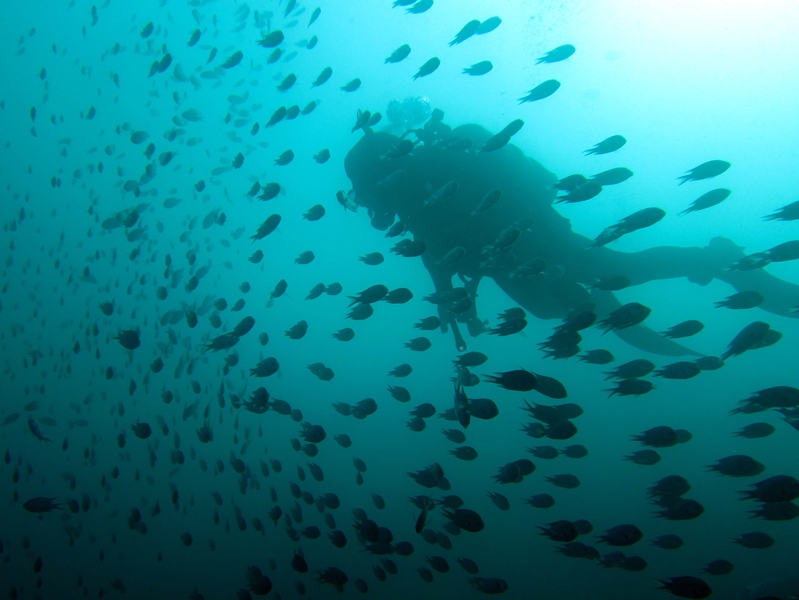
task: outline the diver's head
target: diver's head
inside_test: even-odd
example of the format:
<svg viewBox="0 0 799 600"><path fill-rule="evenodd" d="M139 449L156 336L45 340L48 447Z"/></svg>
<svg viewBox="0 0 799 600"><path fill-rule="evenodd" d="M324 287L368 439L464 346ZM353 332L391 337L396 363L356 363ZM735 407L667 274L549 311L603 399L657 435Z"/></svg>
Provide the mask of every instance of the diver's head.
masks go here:
<svg viewBox="0 0 799 600"><path fill-rule="evenodd" d="M381 158L399 143L399 137L383 132L377 132L363 137L349 150L344 162L345 170L352 184L355 204L368 209L371 223L376 229L383 231L387 229L394 223L395 211L390 194L380 187L379 182L396 170L395 162Z"/></svg>
<svg viewBox="0 0 799 600"><path fill-rule="evenodd" d="M408 97L403 100L393 100L389 103L386 114L391 124L392 129L403 132L413 129L420 126L430 118L432 111L429 99L425 97Z"/></svg>
<svg viewBox="0 0 799 600"><path fill-rule="evenodd" d="M395 215L393 212L371 209L369 212L371 226L380 231L384 231L393 225L395 219Z"/></svg>

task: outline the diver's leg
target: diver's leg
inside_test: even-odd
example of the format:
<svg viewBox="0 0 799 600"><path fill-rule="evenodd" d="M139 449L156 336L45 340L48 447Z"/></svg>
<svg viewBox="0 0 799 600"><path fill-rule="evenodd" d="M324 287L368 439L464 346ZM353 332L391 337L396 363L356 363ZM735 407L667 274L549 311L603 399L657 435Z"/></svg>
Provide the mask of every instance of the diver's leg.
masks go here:
<svg viewBox="0 0 799 600"><path fill-rule="evenodd" d="M680 277L686 277L692 282L705 285L715 278L730 284L738 291L754 290L760 293L765 299L759 308L784 316L791 315L791 308L799 303L799 285L784 281L761 269L746 271L732 271L728 268L745 254L743 250L728 239L717 237L712 240L708 246L703 248L657 247L634 253L622 253L604 249L600 257L606 269L617 269L614 274L625 274L634 285L653 280Z"/></svg>
<svg viewBox="0 0 799 600"><path fill-rule="evenodd" d="M595 304L597 313L603 317L622 305L611 292L596 291L588 295L584 288L580 287L582 294L575 294L568 303L561 297L553 296L549 291L544 278L519 279L495 277L497 284L521 306L539 318L545 319L562 318L571 310L590 300ZM615 332L615 333L626 342L635 347L656 354L670 356L695 355L699 354L667 338L644 326L636 326ZM581 303L577 303L578 299L583 299Z"/></svg>
<svg viewBox="0 0 799 600"><path fill-rule="evenodd" d="M693 282L705 285L717 277L731 264L744 255L741 249L730 243L717 243L715 239L708 247L690 247L658 246L635 252L622 252L603 247L586 250L570 267L574 277L586 284L603 276L624 275L635 285L655 280L685 277Z"/></svg>

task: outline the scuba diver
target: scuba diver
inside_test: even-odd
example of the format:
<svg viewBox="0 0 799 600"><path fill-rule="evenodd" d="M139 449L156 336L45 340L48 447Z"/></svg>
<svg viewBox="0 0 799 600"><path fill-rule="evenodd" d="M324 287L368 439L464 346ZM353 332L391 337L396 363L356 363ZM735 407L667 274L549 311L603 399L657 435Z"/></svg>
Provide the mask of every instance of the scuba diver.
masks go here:
<svg viewBox="0 0 799 600"><path fill-rule="evenodd" d="M553 208L558 178L508 141L523 124L519 119L494 136L480 125L468 124L452 128L443 122L444 112L432 109L424 125L418 122L430 102L422 98L393 101L389 108L390 130L378 132L367 129L345 158L345 170L352 183L354 202L367 208L373 226L379 230L408 231L413 235L415 252L405 256L420 256L434 283L442 330L452 329L458 349L467 347L457 324L465 324L473 336L485 331L485 323L478 317L476 305L478 282L487 276L522 307L540 319L563 318L590 305L602 317L622 306L610 290L598 289L595 284L606 277L624 277L633 286L653 280L684 277L704 286L717 277L739 290L757 290L765 299L759 307L779 315L791 315L791 307L799 302L799 286L777 279L762 269L745 271L728 269L744 256L742 249L726 238L716 237L705 247L659 246L636 252L622 252L603 246L593 247L590 239L573 231L569 220ZM639 324L614 332L637 348L664 355L695 354L691 350ZM461 285L452 286L456 274ZM395 252L404 253L401 243Z"/></svg>

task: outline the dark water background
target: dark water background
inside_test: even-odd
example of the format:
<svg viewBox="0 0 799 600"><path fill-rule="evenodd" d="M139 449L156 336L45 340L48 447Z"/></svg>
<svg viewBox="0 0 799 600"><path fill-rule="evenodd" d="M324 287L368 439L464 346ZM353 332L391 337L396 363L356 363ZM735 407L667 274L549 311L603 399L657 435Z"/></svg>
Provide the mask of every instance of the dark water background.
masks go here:
<svg viewBox="0 0 799 600"><path fill-rule="evenodd" d="M636 176L588 203L558 207L577 231L590 237L635 210L657 204L669 213L657 226L614 243L614 249L632 251L660 244L701 245L722 234L755 253L796 237L794 223L764 222L760 217L798 199L793 175L797 159L795 3L773 2L731 6L721 2L448 2L440 0L425 14L411 15L382 1L301 3L285 18L286 3L174 2L50 2L2 6L0 46L4 76L0 94L2 270L0 418L11 420L0 428L3 511L0 515L0 593L29 598L118 597L120 580L129 598L233 597L246 583L246 565L257 565L273 580L272 596L299 597L295 580L305 581L308 597L353 597L358 576L378 598L477 597L454 558L466 555L479 562L480 576L505 578L512 598L657 598L657 580L686 574L705 577L719 598L758 597L746 588L770 580L787 599L799 549L796 523L749 520L754 502L739 502L737 491L774 474L796 474L797 433L775 412L728 416L738 401L770 385L796 385L796 321L759 311L723 311L712 306L734 290L717 280L703 288L678 279L619 291L621 302L639 301L654 309L646 324L659 332L684 319L700 319L707 327L688 344L701 353L718 356L741 327L762 319L785 335L777 345L732 359L725 368L688 381L656 380L657 390L639 399L607 397L600 366L544 359L536 347L557 323L532 320L521 336L468 338L469 348L491 357L477 374L525 368L558 378L585 411L574 439L591 451L585 459L535 460L537 471L521 483L501 486L491 480L497 468L548 442L524 436L522 400L548 402L543 396L506 391L484 382L467 393L496 400L499 417L470 425L466 441L481 453L473 463L455 460L440 429L453 425L434 416L420 434L405 427L410 407L430 401L442 412L452 405L453 338L433 332L431 350L417 355L402 346L420 333L411 324L435 312L421 297L434 291L421 261L390 255L391 240L370 227L366 215L343 212L334 192L349 189L342 159L361 133L350 134L357 108L384 112L389 100L425 96L451 126L473 122L496 132L517 117L526 120L513 142L558 176L628 166ZM412 530L418 511L407 498L428 492L405 474L439 461L455 492L485 519L485 531L452 536L452 551L428 544ZM643 541L622 551L645 558L649 567L637 574L559 555L537 527L559 519L589 519L595 531L579 539L609 553L594 537L620 523L634 523L644 531ZM275 503L287 512L296 504L288 489L292 480L314 495L335 491L343 505L332 514L350 541L344 550L331 546L322 514L301 500L303 523L322 527L322 538L300 542L312 572L300 576L288 567L296 545L266 517ZM291 449L300 424L272 412L259 416L231 406L230 394L247 395L262 384L329 432L314 459ZM417 549L411 557L392 556L400 571L381 584L371 570L380 561L357 543L350 510L357 507ZM686 476L706 512L696 520L676 522L655 518L645 488L671 473ZM621 459L641 447L629 437L658 424L691 430L693 441L662 451L662 462L646 468ZM412 289L415 298L403 306L379 305L371 319L353 324L344 319L349 296L376 283ZM256 318L256 328L234 348L240 363L224 376L223 353L202 353L201 344L234 327L245 314ZM216 330L203 310L197 328L159 322L168 311L198 308L217 298L247 301L241 312L222 311ZM755 479L718 477L705 466L737 452L750 455L768 467ZM583 349L608 348L621 363L644 356L663 366L674 359L648 355L594 329L584 333ZM675 178L695 165L718 157L734 165L717 179L677 187ZM26 498L87 499L86 510L33 515L21 509ZM283 59L269 66L254 11L286 34ZM141 240L128 241L125 228L105 230L101 222L141 203ZM487 279L480 287L480 314L486 320L515 304ZM451 48L447 44L464 23L501 15L500 28ZM677 214L703 193L717 186L734 190L723 205L684 217ZM263 126L277 106L320 102L315 112L265 130ZM379 410L362 422L333 412L331 402L354 402L375 397ZM168 150L176 154L135 196L122 188ZM342 568L350 578L343 595L315 581L315 572L330 566ZM768 550L749 550L729 541L747 531L766 531L778 541ZM563 83L555 96L533 104L516 103L525 92L550 77ZM581 151L617 132L629 140L621 152L585 158ZM447 557L452 570L425 584L415 572L432 554ZM777 426L774 435L758 441L732 437L732 432L757 419ZM254 182L279 181L286 193L265 204L246 195ZM281 373L264 380L249 378L248 370L267 355L279 358ZM279 231L253 245L248 237L274 211L283 216ZM563 63L535 65L535 58L566 42L578 50ZM120 329L138 329L143 343L131 354L113 339ZM303 300L318 282L343 284L341 296ZM736 566L727 576L701 575L704 564L724 557ZM252 473L244 495L229 460L240 455ZM578 475L580 488L556 489L543 478L560 473ZM673 552L649 544L666 532L680 535L686 544ZM546 491L557 499L553 509L532 509L523 499ZM443 63L435 74L412 82L417 67L434 55ZM215 440L202 445L195 436L207 406ZM336 372L332 382L318 381L305 366L322 361ZM460 74L461 68L490 59L495 69L481 78ZM413 401L402 406L385 391L387 383L407 386ZM799 283L795 262L767 267L777 277ZM394 66L382 61L403 42L412 46L410 58ZM282 332L302 318L310 324L306 338L291 341ZM324 482L297 479L310 460L323 467ZM165 52L174 56L170 69L149 79L150 65ZM140 508L148 528L144 535L127 527L131 509ZM129 432L136 420L150 422L155 433L144 442ZM281 278L289 281L288 293L266 309L268 295ZM388 370L407 361L415 370L405 381L386 377ZM365 266L356 257L378 250L388 257L380 267ZM512 509L502 513L486 497L490 490L506 494ZM318 202L328 210L321 222L309 223L301 214ZM309 85L326 65L334 68L332 80L315 90ZM329 335L347 325L357 330L354 341L344 344ZM184 276L174 288L165 274L167 255ZM366 460L365 484L356 486L352 457ZM297 158L287 167L273 167L273 159L290 147ZM26 424L36 418L51 443L38 442ZM217 67L239 48L245 59L231 70ZM191 274L209 266L196 291L184 290ZM263 476L259 463L280 460L283 472ZM226 222L205 227L202 220L213 211L225 212ZM242 152L243 168L211 174ZM290 72L299 82L284 94L274 88ZM357 76L364 82L354 94L338 89ZM317 255L309 266L293 264L305 249ZM353 447L340 448L331 437L347 432ZM187 460L176 466L169 457L178 443ZM323 166L311 158L326 147L333 157ZM182 122L186 109L200 111L202 122ZM431 512L429 526L441 532L441 509ZM143 145L130 143L133 130L150 133ZM195 48L185 44L196 27L203 33ZM259 247L266 255L259 265L246 260ZM305 27L316 4L323 10L317 23ZM156 375L148 367L160 355L166 366ZM182 411L197 399L197 414L184 420ZM97 309L105 301L115 302L112 317ZM373 492L386 499L385 510L372 505ZM142 155L149 142L156 144L153 161ZM240 532L234 509L244 516L248 529ZM149 21L155 29L146 40L139 34ZM159 285L169 288L167 300L155 297ZM179 539L187 531L194 539L188 548Z"/></svg>

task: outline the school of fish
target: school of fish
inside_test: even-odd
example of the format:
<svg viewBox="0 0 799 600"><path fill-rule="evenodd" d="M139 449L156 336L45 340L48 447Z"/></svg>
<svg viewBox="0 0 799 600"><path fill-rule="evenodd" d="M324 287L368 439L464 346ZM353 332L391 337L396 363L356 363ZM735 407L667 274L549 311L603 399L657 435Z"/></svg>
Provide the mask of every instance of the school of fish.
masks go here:
<svg viewBox="0 0 799 600"><path fill-rule="evenodd" d="M0 596L11 598L321 598L325 597L538 598L799 598L799 581L792 579L799 512L799 379L787 362L795 351L799 285L769 275L769 266L799 260L799 240L780 241L745 252L714 230L708 247L664 251L659 265L643 253L619 259L612 248L669 218L687 219L735 198L723 180L736 165L715 155L674 175L674 187L710 183L680 215L642 200L639 211L599 224L594 239L578 237L556 211L598 202L604 190L625 184L634 171L610 165L593 175L552 175L512 143L538 103L555 102L570 86L558 79L561 63L580 60L580 39L525 58L537 80L518 86L518 113L494 131L447 120L469 110L431 103L420 86L456 63L453 88L493 74L503 55L461 65L458 49L485 39L500 45L504 19L490 13L455 24L436 56L418 56L411 38L394 45L387 29L383 55L341 56L335 40L369 26L354 2L168 0L142 5L72 1L49 11L53 22L14 23L19 30L13 76L39 90L33 99L9 87L0 92L0 138L13 161L0 167L5 202L2 241L0 467L4 504L0 530ZM736 289L674 322L658 320L669 304L634 299L641 283L668 278L727 282ZM411 20L416 37L440 36L436 13L445 0L374 0L385 18ZM573 160L602 161L630 151L636 140L612 131ZM799 220L799 202L770 203L758 228ZM525 165L525 199L503 174L502 164ZM478 98L469 121L481 122L492 99ZM713 354L691 349L701 336L716 335ZM327 28L329 14L352 13ZM476 291L485 276L500 286Z"/></svg>

